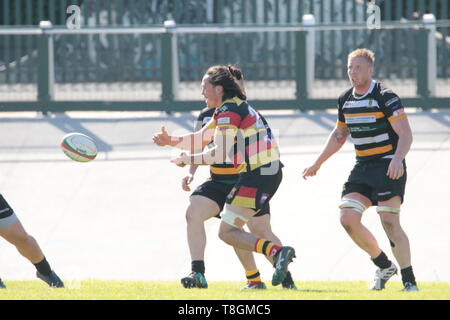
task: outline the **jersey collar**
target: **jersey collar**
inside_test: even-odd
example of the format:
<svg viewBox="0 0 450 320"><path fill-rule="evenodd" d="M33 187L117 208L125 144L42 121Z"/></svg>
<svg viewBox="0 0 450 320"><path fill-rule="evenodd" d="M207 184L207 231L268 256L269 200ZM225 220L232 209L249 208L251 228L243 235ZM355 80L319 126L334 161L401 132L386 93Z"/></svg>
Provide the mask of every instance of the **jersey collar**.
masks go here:
<svg viewBox="0 0 450 320"><path fill-rule="evenodd" d="M242 105L243 100L242 100L237 97L233 97L233 98L225 100L220 107L228 103L234 103L239 106L241 103Z"/></svg>
<svg viewBox="0 0 450 320"><path fill-rule="evenodd" d="M372 92L372 91L375 86L376 82L373 80L372 79L371 84L368 90L365 94L361 96L357 96L355 90L355 88L353 88L352 94L354 98L358 100L362 99Z"/></svg>

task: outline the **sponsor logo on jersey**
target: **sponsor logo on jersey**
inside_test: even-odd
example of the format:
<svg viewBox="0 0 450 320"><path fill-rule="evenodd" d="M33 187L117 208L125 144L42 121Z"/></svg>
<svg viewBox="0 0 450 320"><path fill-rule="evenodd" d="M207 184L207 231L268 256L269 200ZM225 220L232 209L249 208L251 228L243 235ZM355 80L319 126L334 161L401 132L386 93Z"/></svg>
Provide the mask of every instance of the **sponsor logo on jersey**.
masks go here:
<svg viewBox="0 0 450 320"><path fill-rule="evenodd" d="M376 117L374 116L362 116L358 117L347 117L345 118L345 122L348 124L367 123L375 123L376 121Z"/></svg>
<svg viewBox="0 0 450 320"><path fill-rule="evenodd" d="M232 198L234 195L236 191L236 187L233 187L233 188L230 192L227 197L227 199L232 199Z"/></svg>
<svg viewBox="0 0 450 320"><path fill-rule="evenodd" d="M260 200L260 204L264 204L269 197L270 195L266 193L262 193Z"/></svg>
<svg viewBox="0 0 450 320"><path fill-rule="evenodd" d="M349 131L352 132L369 132L374 131L379 129L375 127L359 126L357 127L349 127Z"/></svg>
<svg viewBox="0 0 450 320"><path fill-rule="evenodd" d="M388 107L394 103L394 102L399 101L399 98L397 97L393 97L395 98L392 98L385 103L386 106Z"/></svg>
<svg viewBox="0 0 450 320"><path fill-rule="evenodd" d="M220 118L217 120L217 124L230 124L230 117L222 117L224 118Z"/></svg>

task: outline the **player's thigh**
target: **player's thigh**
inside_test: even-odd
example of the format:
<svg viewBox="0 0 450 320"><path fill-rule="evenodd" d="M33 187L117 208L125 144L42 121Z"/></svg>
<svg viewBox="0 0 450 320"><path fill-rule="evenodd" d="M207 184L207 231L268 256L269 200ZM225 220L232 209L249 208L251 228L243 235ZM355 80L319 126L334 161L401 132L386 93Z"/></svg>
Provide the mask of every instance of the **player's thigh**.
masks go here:
<svg viewBox="0 0 450 320"><path fill-rule="evenodd" d="M20 222L13 209L4 198L0 193L0 236L4 238L10 242L15 242L23 238L26 238L27 235L24 228Z"/></svg>
<svg viewBox="0 0 450 320"><path fill-rule="evenodd" d="M20 221L17 220L17 221L7 226L0 228L0 236L9 242L14 244L22 241L26 241L28 239L28 235Z"/></svg>
<svg viewBox="0 0 450 320"><path fill-rule="evenodd" d="M396 213L384 211L380 211L379 214L381 222L386 226L393 228L397 228L400 227L400 213ZM400 196L395 196L390 199L385 201L379 201L378 203L378 207L383 207L400 209L401 204L402 200Z"/></svg>
<svg viewBox="0 0 450 320"><path fill-rule="evenodd" d="M270 221L270 214L266 214L264 215L258 216L254 216L248 221L247 225L249 229L250 232L256 235L263 237L267 237L267 236L272 234L271 226Z"/></svg>
<svg viewBox="0 0 450 320"><path fill-rule="evenodd" d="M220 209L219 204L215 201L207 197L199 195L192 195L190 198L190 203L186 212L186 217L192 219L197 219L206 220L216 216L220 213Z"/></svg>
<svg viewBox="0 0 450 320"><path fill-rule="evenodd" d="M362 217L362 212L357 211L355 208L340 208L340 220L343 225L349 225L360 222ZM342 200L344 202L347 200L354 200L362 204L365 208L369 208L372 204L371 200L366 196L358 192L352 192L347 194L343 195Z"/></svg>

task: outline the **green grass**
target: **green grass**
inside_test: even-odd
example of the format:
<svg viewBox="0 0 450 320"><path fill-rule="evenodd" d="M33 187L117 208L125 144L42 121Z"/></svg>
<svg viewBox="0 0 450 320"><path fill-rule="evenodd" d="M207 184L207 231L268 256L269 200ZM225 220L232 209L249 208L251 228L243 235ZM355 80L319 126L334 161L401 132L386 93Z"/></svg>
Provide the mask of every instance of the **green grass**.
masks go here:
<svg viewBox="0 0 450 320"><path fill-rule="evenodd" d="M66 282L66 289L52 289L39 281L5 281L8 289L0 289L0 300L21 300L25 299L42 300L166 300L274 300L282 299L289 300L399 300L407 299L414 300L450 300L450 283L419 283L420 292L401 292L402 286L400 282L390 282L385 290L378 292L369 291L367 282L362 281L356 282L296 282L299 291L284 290L280 287L273 287L268 284L268 290L260 291L239 291L245 282L209 282L209 289L183 289L178 281L107 281L87 280L74 283Z"/></svg>

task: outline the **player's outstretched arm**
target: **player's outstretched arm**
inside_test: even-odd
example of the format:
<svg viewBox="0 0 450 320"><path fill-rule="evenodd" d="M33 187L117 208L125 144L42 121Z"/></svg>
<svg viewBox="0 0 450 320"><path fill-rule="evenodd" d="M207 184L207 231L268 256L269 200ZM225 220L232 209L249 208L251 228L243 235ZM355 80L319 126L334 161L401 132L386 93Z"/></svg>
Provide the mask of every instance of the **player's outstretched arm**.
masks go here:
<svg viewBox="0 0 450 320"><path fill-rule="evenodd" d="M227 156L231 150L234 146L234 139L236 135L237 129L229 129L225 130L215 130L214 138L213 139L215 147L206 150L200 153L193 154L189 154L183 153L177 157L170 161L180 167L190 164L201 165L211 165L217 163L225 163Z"/></svg>
<svg viewBox="0 0 450 320"><path fill-rule="evenodd" d="M318 157L312 165L304 169L302 176L305 181L309 177L315 176L323 163L334 154L341 149L344 144L345 144L346 140L349 135L349 131L347 127L343 127L336 125L332 132L330 134L324 148Z"/></svg>
<svg viewBox="0 0 450 320"><path fill-rule="evenodd" d="M162 127L160 132L154 134L153 139L154 143L159 146L170 146L190 151L192 153L199 149L202 150L204 146L211 142L213 138L214 130L207 125L200 130L195 132L180 136L172 136L168 134L164 126Z"/></svg>

